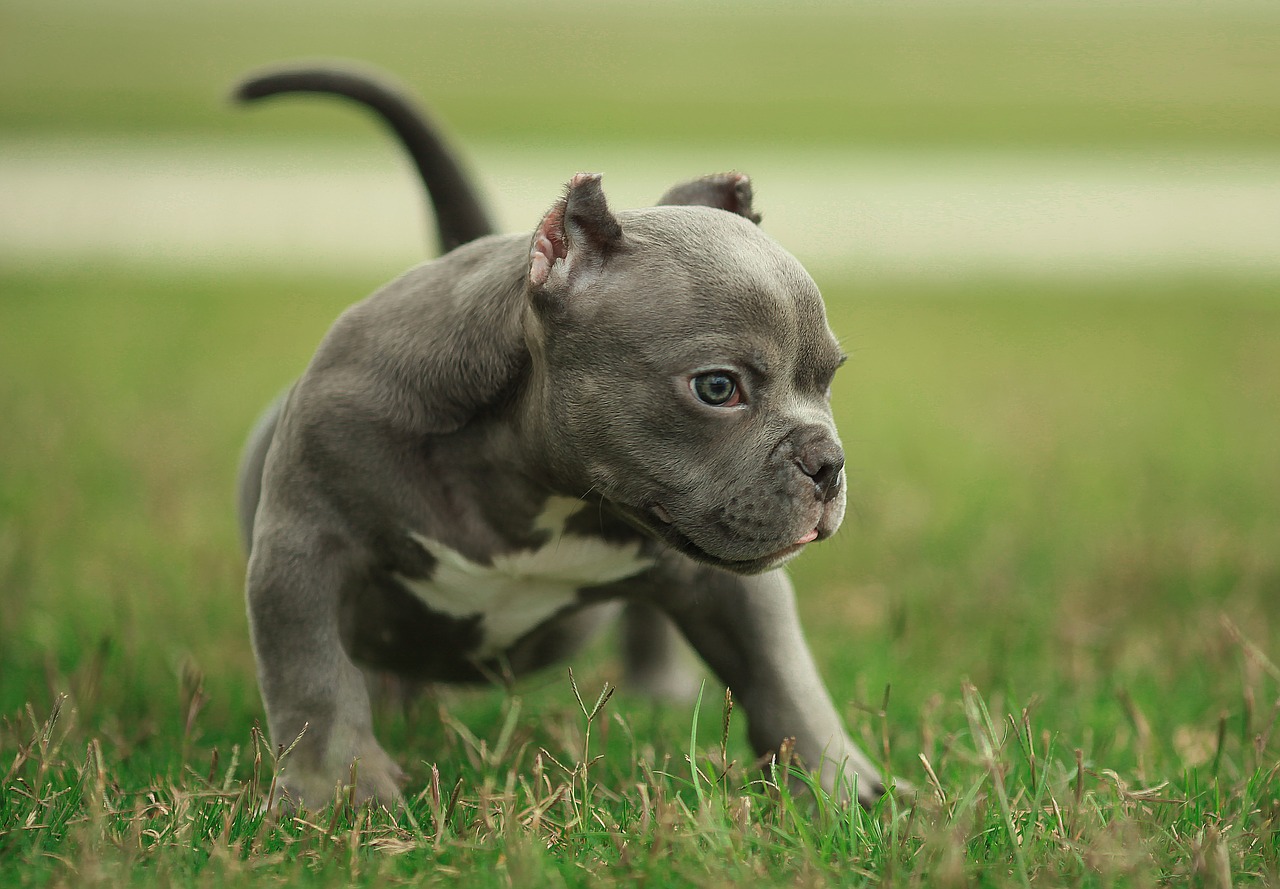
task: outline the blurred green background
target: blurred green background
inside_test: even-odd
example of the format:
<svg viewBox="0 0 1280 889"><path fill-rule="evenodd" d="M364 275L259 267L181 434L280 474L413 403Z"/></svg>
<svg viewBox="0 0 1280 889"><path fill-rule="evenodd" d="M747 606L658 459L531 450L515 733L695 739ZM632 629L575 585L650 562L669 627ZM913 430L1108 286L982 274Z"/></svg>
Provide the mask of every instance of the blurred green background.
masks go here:
<svg viewBox="0 0 1280 889"><path fill-rule="evenodd" d="M198 0L178 5L152 0L46 3L5 0L0 122L7 134L261 136L259 127L242 116L229 118L215 100L245 69L288 57L352 57L383 66L430 93L432 104L468 142L602 140L653 145L673 138L729 146L745 141L798 144L1081 148L1199 146L1274 149L1280 136L1276 89L1276 15L1273 4L1226 2L869 3L663 2L641 6L499 0L433 3L259 2ZM300 108L274 127L278 138L352 136L362 131L351 117Z"/></svg>
<svg viewBox="0 0 1280 889"><path fill-rule="evenodd" d="M1276 697L1275 679L1241 648L1233 626L1275 659L1280 653L1280 264L1274 248L1280 176L1280 9L1273 3L568 3L123 2L0 0L0 714L72 691L87 730L136 741L164 771L182 716L177 687L192 665L206 675L208 743L242 738L259 707L242 608L232 494L239 443L260 407L300 370L335 314L425 254L417 187L386 137L355 112L318 100L283 101L251 112L229 108L224 96L243 72L280 59L348 57L386 69L419 92L449 129L513 229L528 226L572 172L608 160L606 186L622 205L655 198L663 181L739 165L753 174L766 227L813 268L850 357L834 399L849 458L851 510L841 534L794 565L806 623L836 699L877 706L889 684L897 766L917 781L918 724L959 720L959 681L1042 707L1046 724L1094 761L1169 775L1196 763L1220 716ZM315 189L326 197L304 213L328 226L315 240L286 207ZM848 707L856 732L870 731L865 711Z"/></svg>

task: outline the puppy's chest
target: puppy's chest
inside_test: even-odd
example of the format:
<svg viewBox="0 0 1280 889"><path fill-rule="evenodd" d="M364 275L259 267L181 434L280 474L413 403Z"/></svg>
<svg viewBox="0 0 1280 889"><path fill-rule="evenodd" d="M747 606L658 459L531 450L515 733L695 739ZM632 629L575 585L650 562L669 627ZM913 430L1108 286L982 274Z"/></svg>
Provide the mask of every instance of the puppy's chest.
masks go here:
<svg viewBox="0 0 1280 889"><path fill-rule="evenodd" d="M551 497L533 526L547 536L541 545L495 554L487 564L472 560L441 542L410 530L409 535L435 562L428 578L395 577L399 583L431 610L458 619L477 619L481 637L471 655L482 659L496 656L557 613L579 602L579 590L624 580L652 567L654 559L645 553L639 540L616 542L598 536L576 533L565 528L569 518L585 506L580 500Z"/></svg>

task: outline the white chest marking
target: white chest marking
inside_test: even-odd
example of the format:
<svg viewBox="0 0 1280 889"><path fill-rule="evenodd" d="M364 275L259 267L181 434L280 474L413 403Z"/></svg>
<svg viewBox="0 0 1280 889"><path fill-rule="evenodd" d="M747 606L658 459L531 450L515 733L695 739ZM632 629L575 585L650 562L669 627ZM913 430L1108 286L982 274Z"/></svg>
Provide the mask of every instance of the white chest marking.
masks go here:
<svg viewBox="0 0 1280 889"><path fill-rule="evenodd" d="M437 560L430 579L396 578L432 610L460 618L481 615L482 640L477 657L492 657L563 608L575 602L580 588L615 582L637 574L653 565L653 559L642 555L640 542L620 544L564 532L565 521L585 505L577 499L552 497L534 527L552 534L541 547L493 556L491 566L477 563L439 542L409 530L409 536Z"/></svg>

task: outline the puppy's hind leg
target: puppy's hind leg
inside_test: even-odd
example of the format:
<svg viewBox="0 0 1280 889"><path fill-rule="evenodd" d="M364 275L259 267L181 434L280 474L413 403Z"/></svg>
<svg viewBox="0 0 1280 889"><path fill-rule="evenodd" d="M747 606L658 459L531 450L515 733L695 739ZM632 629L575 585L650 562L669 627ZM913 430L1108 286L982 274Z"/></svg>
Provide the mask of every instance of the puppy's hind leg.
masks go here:
<svg viewBox="0 0 1280 889"><path fill-rule="evenodd" d="M257 419L249 435L242 453L238 475L238 489L237 493L238 515L243 547L246 553L251 550L254 524L261 495L262 477L268 452L272 442L281 411L287 396L287 392L277 397Z"/></svg>
<svg viewBox="0 0 1280 889"><path fill-rule="evenodd" d="M662 700L680 702L692 700L698 693L700 679L687 644L670 618L653 606L640 600L627 603L624 613L622 629L622 646L625 688Z"/></svg>

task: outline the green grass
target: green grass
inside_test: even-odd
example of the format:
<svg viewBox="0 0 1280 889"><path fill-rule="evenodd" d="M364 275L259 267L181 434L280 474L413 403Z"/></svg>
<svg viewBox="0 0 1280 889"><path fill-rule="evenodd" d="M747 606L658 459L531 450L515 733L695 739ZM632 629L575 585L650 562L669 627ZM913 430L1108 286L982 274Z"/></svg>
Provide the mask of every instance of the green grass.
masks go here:
<svg viewBox="0 0 1280 889"><path fill-rule="evenodd" d="M1280 279L1217 272L1197 278L825 278L820 281L850 358L834 400L849 459L850 511L841 533L793 564L804 621L829 688L862 746L921 791L868 812L793 799L751 761L739 712L725 723L720 688L709 684L699 707L653 705L619 690L591 717L592 702L618 669L607 643L573 664L583 709L562 669L504 691L441 692L378 715L379 735L410 775L408 808L394 814L338 806L277 821L260 815L277 755L255 730L261 713L243 607L232 492L238 448L258 409L299 371L335 314L398 270L305 277L268 269L42 264L5 250L0 278L0 886L551 885L1235 886L1280 884L1280 298ZM243 71L283 58L341 56L378 64L415 86L464 144L623 143L901 148L1063 152L1275 152L1280 145L1280 13L1261 3L881 3L592 5L556 0L541 3L59 2L0 0L0 134L43 142L188 140L369 140L368 122L320 103L285 103L265 117L228 111L223 96Z"/></svg>
<svg viewBox="0 0 1280 889"><path fill-rule="evenodd" d="M1227 885L1280 880L1280 740L1276 739L1280 581L1280 374L1277 281L1239 278L1071 283L1000 279L821 281L851 360L838 381L835 406L850 458L852 511L841 534L794 565L804 619L825 677L862 744L919 787L921 796L866 813L795 801L757 782L738 713L723 734L720 689L709 684L696 721L691 707L656 707L619 691L588 726L564 672L555 669L508 692L444 693L378 717L385 743L411 772L409 809L395 815L338 808L275 823L256 813L272 776L272 751L253 732L260 710L243 612L231 493L239 440L259 407L300 368L334 314L377 283L373 275L307 279L243 272L214 277L123 267L6 267L0 279L0 581L0 771L0 885L394 884L573 885L793 884L990 885ZM607 644L574 666L587 708L617 668Z"/></svg>

